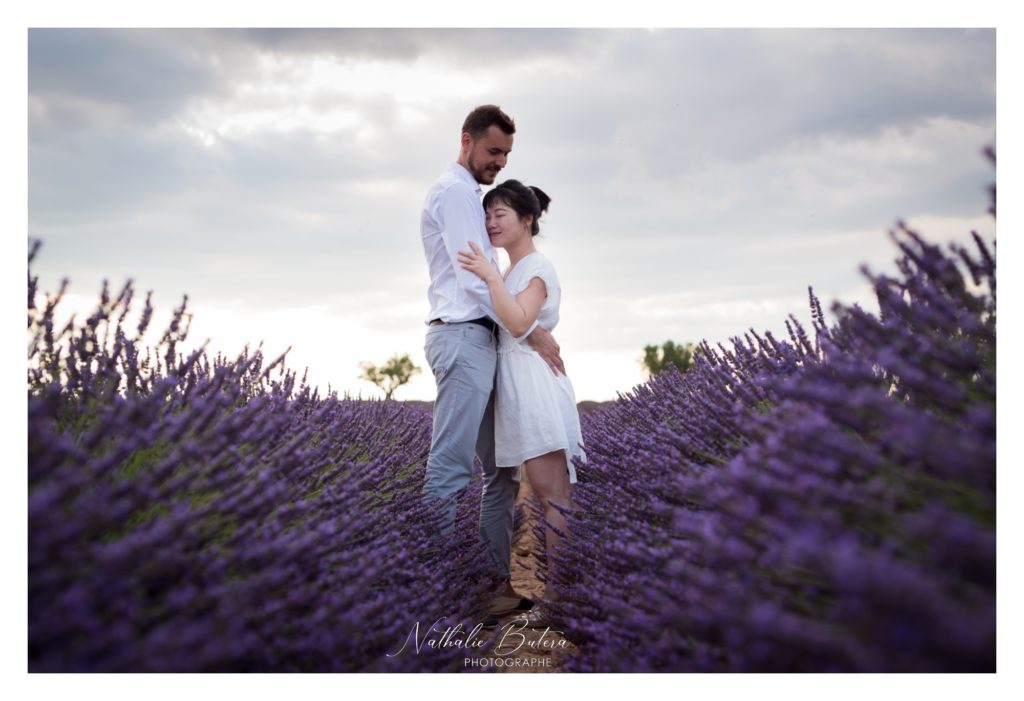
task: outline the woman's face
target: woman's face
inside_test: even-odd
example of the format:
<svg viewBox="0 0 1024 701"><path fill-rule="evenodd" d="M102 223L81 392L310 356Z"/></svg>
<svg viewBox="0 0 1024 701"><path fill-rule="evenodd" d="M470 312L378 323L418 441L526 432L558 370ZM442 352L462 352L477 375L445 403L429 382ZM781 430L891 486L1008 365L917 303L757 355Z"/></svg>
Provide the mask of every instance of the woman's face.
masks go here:
<svg viewBox="0 0 1024 701"><path fill-rule="evenodd" d="M500 199L495 199L490 203L485 212L485 220L486 230L493 246L507 248L520 240L522 236L530 237L530 217L520 218L514 209Z"/></svg>

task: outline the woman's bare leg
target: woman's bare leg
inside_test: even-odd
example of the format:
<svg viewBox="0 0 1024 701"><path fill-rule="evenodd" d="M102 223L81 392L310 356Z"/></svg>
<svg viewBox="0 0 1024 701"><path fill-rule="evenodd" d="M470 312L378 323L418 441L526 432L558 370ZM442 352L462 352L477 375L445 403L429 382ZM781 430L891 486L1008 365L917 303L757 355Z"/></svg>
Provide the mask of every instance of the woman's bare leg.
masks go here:
<svg viewBox="0 0 1024 701"><path fill-rule="evenodd" d="M565 451L558 450L527 460L525 466L530 484L539 499L548 523L562 532L566 531L566 522L564 517L552 504L556 504L564 508L569 506L570 487ZM543 597L550 600L556 598L552 583L553 553L562 538L550 526L545 533L546 548L549 567L548 580Z"/></svg>

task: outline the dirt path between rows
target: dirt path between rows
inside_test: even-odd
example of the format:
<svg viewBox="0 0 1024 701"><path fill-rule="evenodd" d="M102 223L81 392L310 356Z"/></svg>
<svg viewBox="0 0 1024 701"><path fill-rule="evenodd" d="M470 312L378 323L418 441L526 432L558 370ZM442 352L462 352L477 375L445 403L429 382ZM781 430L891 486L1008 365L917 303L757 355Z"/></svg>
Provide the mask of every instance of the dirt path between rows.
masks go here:
<svg viewBox="0 0 1024 701"><path fill-rule="evenodd" d="M491 639L496 640L495 646L486 657L495 671L504 672L559 672L568 657L576 653L577 648L556 630L530 629L516 623L516 617L512 614L500 617L498 627ZM525 507L527 518L525 533L519 542L513 546L511 569L511 579L513 587L519 593L538 601L543 592L544 584L538 579L536 572L539 566L535 554L540 547L532 531L533 517L526 503L533 493L523 469L520 491L517 502Z"/></svg>

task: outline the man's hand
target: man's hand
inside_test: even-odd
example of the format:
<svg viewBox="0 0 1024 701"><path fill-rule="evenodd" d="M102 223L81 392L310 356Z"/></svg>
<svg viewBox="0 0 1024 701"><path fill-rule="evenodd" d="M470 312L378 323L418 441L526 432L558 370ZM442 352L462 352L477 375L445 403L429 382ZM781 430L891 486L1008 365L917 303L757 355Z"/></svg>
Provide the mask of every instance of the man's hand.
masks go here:
<svg viewBox="0 0 1024 701"><path fill-rule="evenodd" d="M552 370L556 376L560 374L564 375L565 371L564 364L560 356L560 348L551 333L537 325L533 332L526 339L530 346L542 357Z"/></svg>

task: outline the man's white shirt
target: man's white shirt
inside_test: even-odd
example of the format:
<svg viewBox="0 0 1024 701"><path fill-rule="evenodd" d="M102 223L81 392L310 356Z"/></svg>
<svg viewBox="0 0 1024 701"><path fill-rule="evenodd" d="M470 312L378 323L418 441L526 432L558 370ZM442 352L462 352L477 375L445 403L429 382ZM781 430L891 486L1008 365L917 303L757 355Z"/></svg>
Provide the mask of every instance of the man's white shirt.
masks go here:
<svg viewBox="0 0 1024 701"><path fill-rule="evenodd" d="M429 269L431 282L428 291L430 314L426 320L440 319L446 322L462 322L486 316L501 324L494 310L487 285L481 278L460 266L457 257L458 250L472 251L468 242L473 241L498 270L495 250L486 234L484 211L480 202L481 188L469 171L457 163L452 163L427 193L421 217L421 237Z"/></svg>

